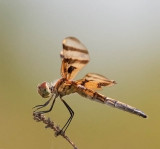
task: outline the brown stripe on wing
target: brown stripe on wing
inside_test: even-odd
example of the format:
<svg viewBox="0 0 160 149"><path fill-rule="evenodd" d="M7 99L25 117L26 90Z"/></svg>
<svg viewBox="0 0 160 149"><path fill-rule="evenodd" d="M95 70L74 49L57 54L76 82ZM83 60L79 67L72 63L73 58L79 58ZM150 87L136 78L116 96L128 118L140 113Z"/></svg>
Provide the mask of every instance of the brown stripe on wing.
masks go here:
<svg viewBox="0 0 160 149"><path fill-rule="evenodd" d="M87 74L86 74L85 78L97 80L98 79L99 80L103 80L104 81L108 79L108 78L105 77L99 74L93 73L89 73Z"/></svg>
<svg viewBox="0 0 160 149"><path fill-rule="evenodd" d="M79 63L84 64L86 64L90 61L88 60L84 60L76 59L68 58L63 60L65 61L65 62L69 64Z"/></svg>
<svg viewBox="0 0 160 149"><path fill-rule="evenodd" d="M63 45L63 50L72 51L76 51L81 53L85 53L88 54L88 51L87 51L80 49L70 46L68 46L64 44Z"/></svg>
<svg viewBox="0 0 160 149"><path fill-rule="evenodd" d="M98 81L106 83L107 82L111 82L115 84L116 84L116 81L114 80L110 80L106 77L102 75L95 73L89 73L87 74L86 74L84 78L88 80L91 80ZM113 84L112 83L112 85L113 85Z"/></svg>

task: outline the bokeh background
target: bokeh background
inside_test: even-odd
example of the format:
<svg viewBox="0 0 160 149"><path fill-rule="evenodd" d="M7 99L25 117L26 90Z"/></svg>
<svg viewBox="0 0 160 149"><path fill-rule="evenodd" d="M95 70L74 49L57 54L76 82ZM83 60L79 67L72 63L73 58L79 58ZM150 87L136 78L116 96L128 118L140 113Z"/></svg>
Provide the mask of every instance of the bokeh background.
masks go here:
<svg viewBox="0 0 160 149"><path fill-rule="evenodd" d="M59 55L62 48L61 44L63 39L68 36L74 36L80 39L86 46L89 50L91 61L78 75L75 79L79 79L89 72L96 72L115 80L119 83L113 87L107 88L100 92L105 95L129 104L138 108L145 112L149 117L147 120L136 116L86 99L76 94L68 96L64 98L74 111L76 115L66 133L76 144L80 149L95 149L99 148L104 149L128 149L143 149L160 148L160 72L160 1L156 0L133 0L101 0L97 1L93 0L45 0L13 0L0 0L0 114L0 149L68 149L73 148L63 138L59 137L55 138L52 130L44 128L44 124L35 122L32 116L32 107L38 104L44 103L47 99L42 99L37 93L37 85L44 81L52 82L60 77L60 71L61 61ZM58 99L52 112L46 115L62 127L70 115L62 102Z"/></svg>

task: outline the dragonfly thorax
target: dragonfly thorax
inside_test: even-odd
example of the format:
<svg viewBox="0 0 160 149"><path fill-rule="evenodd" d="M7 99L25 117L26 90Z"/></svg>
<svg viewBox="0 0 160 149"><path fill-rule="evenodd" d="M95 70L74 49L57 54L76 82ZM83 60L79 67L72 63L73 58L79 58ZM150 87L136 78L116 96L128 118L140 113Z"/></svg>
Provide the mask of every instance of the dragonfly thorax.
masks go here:
<svg viewBox="0 0 160 149"><path fill-rule="evenodd" d="M63 96L68 95L72 93L76 92L76 89L74 81L67 80L63 78L62 79L61 78L57 84L57 90L58 94L62 97Z"/></svg>

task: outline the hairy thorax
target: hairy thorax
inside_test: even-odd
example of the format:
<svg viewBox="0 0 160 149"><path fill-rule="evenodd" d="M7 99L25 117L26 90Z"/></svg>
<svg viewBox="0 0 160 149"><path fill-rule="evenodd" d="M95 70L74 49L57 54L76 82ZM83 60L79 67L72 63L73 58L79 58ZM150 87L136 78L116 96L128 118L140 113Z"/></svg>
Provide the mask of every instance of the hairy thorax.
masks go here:
<svg viewBox="0 0 160 149"><path fill-rule="evenodd" d="M60 96L63 96L68 95L75 92L76 90L75 86L75 82L73 81L66 80L62 78L62 79L59 80L56 85L57 85L57 91Z"/></svg>

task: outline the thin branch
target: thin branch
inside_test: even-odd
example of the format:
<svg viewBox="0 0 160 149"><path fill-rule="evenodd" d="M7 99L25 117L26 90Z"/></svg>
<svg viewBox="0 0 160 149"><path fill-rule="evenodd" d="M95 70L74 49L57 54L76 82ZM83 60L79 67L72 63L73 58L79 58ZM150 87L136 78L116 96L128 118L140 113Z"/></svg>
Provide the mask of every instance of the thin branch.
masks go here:
<svg viewBox="0 0 160 149"><path fill-rule="evenodd" d="M47 119L44 115L37 112L38 113L34 112L33 113L33 117L35 118L32 118L38 122L42 121L45 125L46 124L45 128L50 128L54 130L55 132L55 136L56 138L59 134L60 135L64 138L72 145L74 149L78 149L74 143L70 140L68 136L64 135L66 134L62 132L60 133L61 130L59 126L56 126L54 122L50 120L50 118Z"/></svg>

